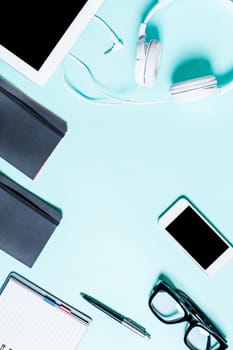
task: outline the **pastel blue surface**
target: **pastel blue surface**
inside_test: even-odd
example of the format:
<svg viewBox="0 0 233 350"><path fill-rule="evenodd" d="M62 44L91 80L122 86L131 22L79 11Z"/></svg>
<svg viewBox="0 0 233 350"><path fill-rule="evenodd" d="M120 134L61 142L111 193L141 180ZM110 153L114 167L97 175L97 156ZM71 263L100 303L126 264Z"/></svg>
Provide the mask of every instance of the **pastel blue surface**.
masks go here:
<svg viewBox="0 0 233 350"><path fill-rule="evenodd" d="M68 132L36 179L32 181L0 158L0 169L23 186L62 209L63 219L32 268L28 268L3 252L0 253L0 285L13 269L94 318L93 323L80 345L80 350L159 349L185 349L183 342L184 324L168 326L159 322L151 313L147 305L150 292L160 273L165 273L182 289L192 297L220 327L229 341L229 348L233 350L233 327L232 323L233 303L233 262L229 263L213 277L207 277L157 224L157 218L181 193L190 198L229 240L233 243L233 164L232 160L233 138L233 91L223 96L188 104L176 105L171 102L160 105L128 105L105 106L89 104L72 95L65 87L63 78L64 61L45 86L41 89L1 61L0 74L68 122ZM155 16L150 23L157 27L163 46L162 62L156 86L152 91L141 89L135 93L136 98L142 100L168 97L168 89L172 81L188 72L191 76L213 73L222 81L233 72L233 13L226 9L219 0L177 0ZM122 97L134 96L134 76L135 45L140 21L153 2L146 0L106 0L99 13L114 29L124 41L124 48L120 51L107 56L102 53L112 44L108 34L99 23L93 20L72 49L72 53L86 62L90 66L99 82L112 93ZM88 293L143 325L152 336L150 341L141 338L91 306L79 296L80 291ZM73 84L84 87L86 92L97 94L89 78L79 65L72 63L67 69Z"/></svg>

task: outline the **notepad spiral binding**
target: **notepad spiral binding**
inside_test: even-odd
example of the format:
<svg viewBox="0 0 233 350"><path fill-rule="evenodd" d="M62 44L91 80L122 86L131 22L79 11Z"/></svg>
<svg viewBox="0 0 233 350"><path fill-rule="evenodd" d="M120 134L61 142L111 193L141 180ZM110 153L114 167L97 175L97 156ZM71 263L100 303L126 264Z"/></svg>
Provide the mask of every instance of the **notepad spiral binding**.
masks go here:
<svg viewBox="0 0 233 350"><path fill-rule="evenodd" d="M0 350L13 350L13 349L9 347L9 348L4 344L2 344L0 348Z"/></svg>

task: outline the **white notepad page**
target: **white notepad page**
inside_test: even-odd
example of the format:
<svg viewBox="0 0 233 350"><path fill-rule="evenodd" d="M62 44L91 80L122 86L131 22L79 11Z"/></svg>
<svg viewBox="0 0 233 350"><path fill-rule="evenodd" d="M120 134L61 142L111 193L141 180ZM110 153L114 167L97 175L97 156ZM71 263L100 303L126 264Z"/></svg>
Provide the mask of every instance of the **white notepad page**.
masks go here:
<svg viewBox="0 0 233 350"><path fill-rule="evenodd" d="M79 321L76 317L66 313L60 309L49 304L43 300L43 296L41 296L14 279L11 278L7 284L0 297L0 349L3 344L7 345L5 349L18 350L74 350L89 326Z"/></svg>

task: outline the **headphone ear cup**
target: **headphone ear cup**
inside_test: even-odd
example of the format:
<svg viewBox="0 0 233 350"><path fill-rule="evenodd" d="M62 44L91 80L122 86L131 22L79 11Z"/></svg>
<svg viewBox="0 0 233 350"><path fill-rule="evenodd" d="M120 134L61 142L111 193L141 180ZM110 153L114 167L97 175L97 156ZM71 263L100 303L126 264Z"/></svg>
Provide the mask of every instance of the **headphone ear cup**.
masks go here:
<svg viewBox="0 0 233 350"><path fill-rule="evenodd" d="M135 76L135 80L138 85L144 87L144 74L145 60L146 44L143 36L137 43L137 56L135 64L135 73L134 71Z"/></svg>
<svg viewBox="0 0 233 350"><path fill-rule="evenodd" d="M179 103L191 102L203 99L208 97L215 96L219 93L219 89L217 86L217 80L215 76L206 76L204 77L196 78L181 82L175 84L170 87L170 92L174 102Z"/></svg>
<svg viewBox="0 0 233 350"><path fill-rule="evenodd" d="M144 67L144 86L148 88L152 88L154 85L157 77L161 59L161 55L162 47L160 42L156 40L151 40L148 44L146 51Z"/></svg>

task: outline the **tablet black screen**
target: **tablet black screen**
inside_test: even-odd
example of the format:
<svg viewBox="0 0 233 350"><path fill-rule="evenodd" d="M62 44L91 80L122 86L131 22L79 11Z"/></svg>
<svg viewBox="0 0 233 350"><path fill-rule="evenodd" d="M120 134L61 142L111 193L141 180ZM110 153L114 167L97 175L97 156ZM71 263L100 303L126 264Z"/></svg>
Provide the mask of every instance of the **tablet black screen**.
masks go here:
<svg viewBox="0 0 233 350"><path fill-rule="evenodd" d="M9 1L5 1L1 9L0 34L0 44L37 70L39 70L42 65L60 39L82 8L86 2L86 0L81 0L75 1L67 0L63 2L58 1L54 2L42 1L38 2L32 1L27 1L13 2Z"/></svg>

